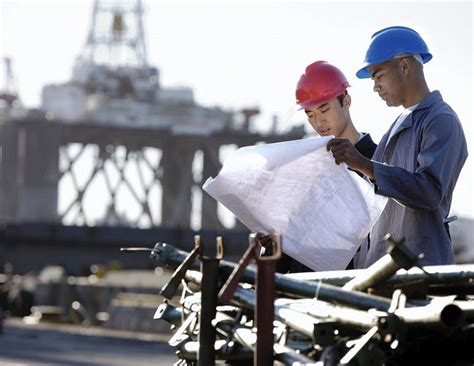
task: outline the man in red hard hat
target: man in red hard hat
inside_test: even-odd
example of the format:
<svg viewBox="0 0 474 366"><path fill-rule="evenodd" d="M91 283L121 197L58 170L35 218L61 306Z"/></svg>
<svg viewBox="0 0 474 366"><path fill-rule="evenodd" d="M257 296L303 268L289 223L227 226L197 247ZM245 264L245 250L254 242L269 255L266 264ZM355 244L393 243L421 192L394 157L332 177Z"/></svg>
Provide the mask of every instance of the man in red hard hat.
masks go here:
<svg viewBox="0 0 474 366"><path fill-rule="evenodd" d="M353 123L349 111L351 103L351 98L347 91L350 86L344 74L336 67L325 61L317 61L307 66L297 85L296 92L296 102L305 112L312 128L321 136L328 136L332 135L339 138L347 139L355 148L361 154L370 160L377 146L372 140L369 134L358 132ZM313 271L284 253L277 264L277 271L283 273ZM348 268L358 267L363 257L359 254L349 263ZM264 246L269 244L270 236L259 235L260 240Z"/></svg>
<svg viewBox="0 0 474 366"><path fill-rule="evenodd" d="M317 61L307 66L297 85L296 92L297 104L304 110L313 129L321 136L328 136L332 135L336 137L348 139L364 156L371 158L376 147L369 134L359 133L353 123L349 111L351 103L351 98L347 91L350 86L344 74L336 67L325 61Z"/></svg>
<svg viewBox="0 0 474 366"><path fill-rule="evenodd" d="M456 114L448 104L444 102L439 91L430 91L424 76L423 64L431 60L432 56L425 42L417 32L407 27L396 26L383 29L373 34L362 68L355 74L360 78L372 78L373 89L388 106L403 106L404 110L394 122L382 139L374 154L372 160L358 153L349 140L340 138L330 141L327 148L331 150L337 164L344 162L350 167L374 181L375 193L391 198L371 232L371 244L365 265L369 266L385 254L389 246L383 238L388 232L397 240L404 240L405 245L416 254L423 253L422 265L438 265L454 263L453 250L448 227L448 217L455 185L468 154L463 128Z"/></svg>

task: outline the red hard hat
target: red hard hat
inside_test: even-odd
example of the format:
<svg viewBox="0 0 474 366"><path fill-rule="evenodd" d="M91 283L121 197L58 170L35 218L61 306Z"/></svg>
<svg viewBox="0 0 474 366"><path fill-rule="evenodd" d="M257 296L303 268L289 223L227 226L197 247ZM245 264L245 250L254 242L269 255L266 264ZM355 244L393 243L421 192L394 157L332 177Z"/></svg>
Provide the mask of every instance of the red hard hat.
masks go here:
<svg viewBox="0 0 474 366"><path fill-rule="evenodd" d="M297 85L296 92L296 102L303 108L307 108L330 100L342 94L350 85L342 72L336 67L324 61L317 61L307 66L305 72L301 77Z"/></svg>

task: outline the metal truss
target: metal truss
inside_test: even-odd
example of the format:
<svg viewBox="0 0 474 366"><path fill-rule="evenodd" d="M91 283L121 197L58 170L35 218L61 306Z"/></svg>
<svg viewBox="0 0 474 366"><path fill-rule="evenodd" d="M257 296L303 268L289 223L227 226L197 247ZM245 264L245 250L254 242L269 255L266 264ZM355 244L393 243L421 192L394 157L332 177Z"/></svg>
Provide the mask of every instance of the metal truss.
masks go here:
<svg viewBox="0 0 474 366"><path fill-rule="evenodd" d="M128 149L123 146L70 143L59 147L60 189L58 209L60 218L63 223L81 225L95 225L145 227L159 226L161 221L161 212L159 208L161 199L161 186L162 170L160 166L161 150L156 148L148 147L143 147L136 149ZM89 208L99 205L106 211L101 216Z"/></svg>

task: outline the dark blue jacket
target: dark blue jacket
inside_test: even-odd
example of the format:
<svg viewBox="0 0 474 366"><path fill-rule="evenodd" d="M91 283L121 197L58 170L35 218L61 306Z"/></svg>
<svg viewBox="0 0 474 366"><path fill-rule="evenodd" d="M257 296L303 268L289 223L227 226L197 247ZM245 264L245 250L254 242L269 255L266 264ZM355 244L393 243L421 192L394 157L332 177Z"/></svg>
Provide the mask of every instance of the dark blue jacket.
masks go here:
<svg viewBox="0 0 474 366"><path fill-rule="evenodd" d="M376 193L391 198L371 232L371 243L365 264L368 266L387 253L388 246L384 239L385 234L390 233L396 240L405 239L405 243L414 253L424 253L423 265L436 265L453 263L454 259L451 240L443 222L449 214L454 187L468 154L464 133L458 117L448 104L444 102L441 95L437 90L427 95L404 121L387 145L390 130L384 135L377 148L372 159Z"/></svg>

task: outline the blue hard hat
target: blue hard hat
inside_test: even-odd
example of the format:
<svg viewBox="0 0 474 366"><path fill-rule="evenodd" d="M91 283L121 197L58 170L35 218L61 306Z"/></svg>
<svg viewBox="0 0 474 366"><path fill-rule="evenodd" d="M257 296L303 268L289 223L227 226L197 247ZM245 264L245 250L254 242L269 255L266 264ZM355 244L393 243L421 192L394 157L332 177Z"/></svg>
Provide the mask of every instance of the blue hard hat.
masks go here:
<svg viewBox="0 0 474 366"><path fill-rule="evenodd" d="M407 27L397 26L393 26L380 30L372 35L371 42L366 54L363 66L355 75L361 79L371 77L367 67L390 60L399 55L420 55L424 64L433 58L425 42L417 32Z"/></svg>

